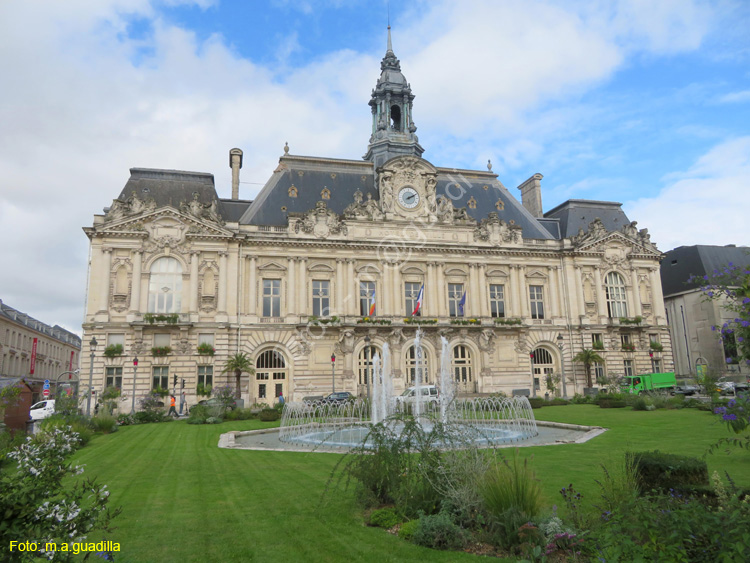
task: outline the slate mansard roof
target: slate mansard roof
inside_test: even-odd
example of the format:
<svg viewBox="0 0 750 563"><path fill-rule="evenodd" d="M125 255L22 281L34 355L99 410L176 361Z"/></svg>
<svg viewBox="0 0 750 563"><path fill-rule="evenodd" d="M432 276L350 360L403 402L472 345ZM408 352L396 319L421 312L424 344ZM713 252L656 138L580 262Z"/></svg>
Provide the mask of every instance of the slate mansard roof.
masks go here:
<svg viewBox="0 0 750 563"><path fill-rule="evenodd" d="M730 263L746 268L750 268L750 247L699 245L693 246L682 246L667 252L661 266L660 272L664 296L667 297L688 291L700 287L704 275L711 275L715 270L720 271ZM691 283L687 283L691 276L698 276L698 281Z"/></svg>

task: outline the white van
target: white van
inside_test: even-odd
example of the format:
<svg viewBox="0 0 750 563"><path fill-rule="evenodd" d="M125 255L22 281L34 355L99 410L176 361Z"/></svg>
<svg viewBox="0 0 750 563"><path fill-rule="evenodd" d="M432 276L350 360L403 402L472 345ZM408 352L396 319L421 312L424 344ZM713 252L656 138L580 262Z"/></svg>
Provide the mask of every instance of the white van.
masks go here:
<svg viewBox="0 0 750 563"><path fill-rule="evenodd" d="M35 404L30 407L30 420L41 420L46 418L54 414L55 410L55 400L52 399L39 402Z"/></svg>
<svg viewBox="0 0 750 563"><path fill-rule="evenodd" d="M428 402L437 403L439 395L438 388L434 385L423 385L421 389L422 402ZM398 404L410 403L414 403L416 399L416 387L408 387L401 395L395 398Z"/></svg>

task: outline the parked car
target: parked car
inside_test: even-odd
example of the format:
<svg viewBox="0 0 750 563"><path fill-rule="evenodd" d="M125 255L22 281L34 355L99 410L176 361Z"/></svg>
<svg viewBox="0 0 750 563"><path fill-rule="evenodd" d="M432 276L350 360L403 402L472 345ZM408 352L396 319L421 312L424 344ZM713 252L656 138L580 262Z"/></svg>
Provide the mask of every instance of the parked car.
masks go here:
<svg viewBox="0 0 750 563"><path fill-rule="evenodd" d="M683 395L688 396L693 395L699 392L699 386L690 384L677 385L671 394L676 395Z"/></svg>
<svg viewBox="0 0 750 563"><path fill-rule="evenodd" d="M438 388L434 385L426 385L421 387L421 394L423 402L437 403L439 396ZM417 396L416 391L416 387L408 387L401 395L396 397L397 404L405 404L409 403L413 404L416 400Z"/></svg>
<svg viewBox="0 0 750 563"><path fill-rule="evenodd" d="M326 403L339 404L345 403L353 400L356 398L349 392L337 392L327 395L326 397L322 398L322 402Z"/></svg>
<svg viewBox="0 0 750 563"><path fill-rule="evenodd" d="M746 382L738 382L725 379L727 378L722 378L717 382L717 386L720 394L724 395L735 394L738 392L748 391L750 389L750 385Z"/></svg>
<svg viewBox="0 0 750 563"><path fill-rule="evenodd" d="M205 399L198 402L199 405L210 407L217 407L221 408L223 406L221 402L216 397L212 397L214 398ZM228 406L229 410L234 410L236 407L236 400L232 398L232 402Z"/></svg>
<svg viewBox="0 0 750 563"><path fill-rule="evenodd" d="M48 400L44 400L35 404L30 407L30 420L42 420L54 414L55 410L55 399L50 399Z"/></svg>

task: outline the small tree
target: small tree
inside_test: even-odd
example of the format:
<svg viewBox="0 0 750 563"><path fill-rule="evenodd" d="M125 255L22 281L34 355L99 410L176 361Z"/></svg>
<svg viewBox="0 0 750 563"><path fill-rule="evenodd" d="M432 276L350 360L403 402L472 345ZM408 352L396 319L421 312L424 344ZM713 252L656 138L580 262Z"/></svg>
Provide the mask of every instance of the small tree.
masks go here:
<svg viewBox="0 0 750 563"><path fill-rule="evenodd" d="M602 357L595 351L591 349L583 349L573 357L573 362L583 363L586 373L587 387L592 387L593 385L591 375L591 366L596 363L603 363L604 361Z"/></svg>
<svg viewBox="0 0 750 563"><path fill-rule="evenodd" d="M252 359L244 353L238 353L229 357L222 372L223 373L233 372L236 377L235 396L237 399L241 398L241 377L242 373L247 373L251 375L255 373Z"/></svg>
<svg viewBox="0 0 750 563"><path fill-rule="evenodd" d="M117 405L117 401L121 396L121 389L113 386L108 386L110 387L105 388L100 395L99 400L100 403L107 412L107 414L113 414L114 409Z"/></svg>
<svg viewBox="0 0 750 563"><path fill-rule="evenodd" d="M222 417L226 412L231 406L234 402L234 390L229 386L223 386L221 387L214 387L211 392L214 397L218 400L221 410Z"/></svg>

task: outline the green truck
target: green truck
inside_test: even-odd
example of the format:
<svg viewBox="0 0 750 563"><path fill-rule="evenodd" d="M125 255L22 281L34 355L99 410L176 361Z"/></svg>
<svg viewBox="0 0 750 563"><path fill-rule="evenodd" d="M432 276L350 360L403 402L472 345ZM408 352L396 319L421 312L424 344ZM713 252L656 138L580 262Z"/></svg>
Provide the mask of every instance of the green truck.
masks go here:
<svg viewBox="0 0 750 563"><path fill-rule="evenodd" d="M651 391L673 391L676 386L676 378L674 372L668 372L664 373L650 373L624 377L621 382L621 391L625 393L638 394Z"/></svg>

